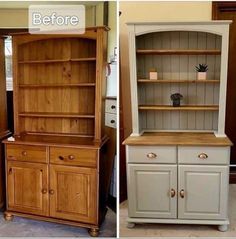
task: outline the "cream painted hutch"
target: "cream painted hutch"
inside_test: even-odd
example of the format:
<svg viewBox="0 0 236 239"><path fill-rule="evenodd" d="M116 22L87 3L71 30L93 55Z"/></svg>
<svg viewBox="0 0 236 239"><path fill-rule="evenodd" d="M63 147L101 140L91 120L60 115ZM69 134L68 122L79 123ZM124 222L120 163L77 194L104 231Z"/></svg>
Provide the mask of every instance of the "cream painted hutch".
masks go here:
<svg viewBox="0 0 236 239"><path fill-rule="evenodd" d="M129 49L132 110L132 135L125 140L127 157L128 197L128 227L132 227L137 223L166 223L218 225L219 231L226 231L229 223L228 216L228 187L230 150L231 142L225 134L225 121L227 74L229 25L231 21L209 21L207 22L160 22L128 23L129 35ZM197 75L195 67L199 64L208 64L207 80L197 80ZM183 97L180 107L173 107L170 97L174 93L181 93ZM150 68L156 68L158 73L158 80L150 80L148 76Z"/></svg>

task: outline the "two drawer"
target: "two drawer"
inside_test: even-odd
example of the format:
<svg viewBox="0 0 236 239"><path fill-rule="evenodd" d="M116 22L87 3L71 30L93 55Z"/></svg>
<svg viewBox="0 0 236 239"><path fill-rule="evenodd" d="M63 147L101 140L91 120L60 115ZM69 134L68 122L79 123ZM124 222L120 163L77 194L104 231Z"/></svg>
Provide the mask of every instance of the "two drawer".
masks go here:
<svg viewBox="0 0 236 239"><path fill-rule="evenodd" d="M128 162L131 163L176 163L177 161L177 147L173 146L128 146L127 154Z"/></svg>
<svg viewBox="0 0 236 239"><path fill-rule="evenodd" d="M97 167L97 149L79 149L75 148L55 147L49 147L49 159L50 163L64 165L78 166L91 167ZM6 147L6 152L7 160L25 161L27 162L48 163L47 151L46 146L36 146L22 145L8 144Z"/></svg>
<svg viewBox="0 0 236 239"><path fill-rule="evenodd" d="M10 160L23 161L32 162L45 163L47 162L46 151L46 147L44 146L38 146L20 145L16 145L12 144L11 146L10 144L6 146L6 151L7 159Z"/></svg>
<svg viewBox="0 0 236 239"><path fill-rule="evenodd" d="M229 163L230 153L230 147L185 147L179 146L178 149L178 160L180 164L227 164Z"/></svg>
<svg viewBox="0 0 236 239"><path fill-rule="evenodd" d="M128 146L127 151L127 155L128 163L169 163L190 164L228 164L230 156L230 147L218 147L186 146Z"/></svg>
<svg viewBox="0 0 236 239"><path fill-rule="evenodd" d="M97 165L97 150L93 149L82 149L68 148L54 147L50 147L50 163L66 165L80 166L91 167L96 167Z"/></svg>

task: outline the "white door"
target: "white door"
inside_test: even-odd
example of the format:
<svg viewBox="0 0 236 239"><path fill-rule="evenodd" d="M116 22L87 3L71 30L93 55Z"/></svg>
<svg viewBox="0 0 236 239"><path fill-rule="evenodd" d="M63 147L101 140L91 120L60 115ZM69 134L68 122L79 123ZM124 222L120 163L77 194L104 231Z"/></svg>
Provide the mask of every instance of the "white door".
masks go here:
<svg viewBox="0 0 236 239"><path fill-rule="evenodd" d="M225 219L227 216L228 185L228 166L217 166L195 165L184 165L179 167L178 175L179 179L178 192L178 218L183 219Z"/></svg>
<svg viewBox="0 0 236 239"><path fill-rule="evenodd" d="M129 213L129 217L136 217L159 218L177 218L177 209L176 211L177 203L177 165L158 165L154 164L150 165L138 164L128 164L128 191Z"/></svg>

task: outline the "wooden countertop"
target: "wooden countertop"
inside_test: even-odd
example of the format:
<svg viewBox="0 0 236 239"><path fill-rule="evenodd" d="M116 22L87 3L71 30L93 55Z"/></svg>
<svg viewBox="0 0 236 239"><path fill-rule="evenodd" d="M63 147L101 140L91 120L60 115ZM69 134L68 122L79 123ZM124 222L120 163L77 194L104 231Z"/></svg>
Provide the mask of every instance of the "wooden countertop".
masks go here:
<svg viewBox="0 0 236 239"><path fill-rule="evenodd" d="M23 134L19 136L15 136L15 141L8 141L8 139L3 140L4 145L5 144L18 144L46 146L58 146L78 148L93 148L97 149L101 148L103 144L107 142L109 140L108 136L104 136L101 142L96 142L90 137L81 137L61 136L52 136L25 134Z"/></svg>
<svg viewBox="0 0 236 239"><path fill-rule="evenodd" d="M143 135L139 136L129 136L123 143L123 144L128 145L172 145L193 146L231 146L233 145L229 138L227 137L221 138L223 137L218 137L218 138L212 133L180 133L174 132L162 133L164 132L155 133L151 132L153 133L144 133Z"/></svg>

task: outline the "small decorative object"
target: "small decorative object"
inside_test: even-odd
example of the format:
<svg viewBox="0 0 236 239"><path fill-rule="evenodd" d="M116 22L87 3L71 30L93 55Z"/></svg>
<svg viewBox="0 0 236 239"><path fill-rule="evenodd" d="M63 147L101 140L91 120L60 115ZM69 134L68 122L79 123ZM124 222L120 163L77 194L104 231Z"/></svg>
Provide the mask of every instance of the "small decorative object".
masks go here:
<svg viewBox="0 0 236 239"><path fill-rule="evenodd" d="M158 78L158 74L156 69L155 68L151 68L149 72L149 79L152 80L157 80Z"/></svg>
<svg viewBox="0 0 236 239"><path fill-rule="evenodd" d="M196 66L196 69L198 73L197 74L197 79L200 80L206 80L206 73L208 69L208 65L206 64L199 64L199 66Z"/></svg>
<svg viewBox="0 0 236 239"><path fill-rule="evenodd" d="M184 97L179 93L175 93L171 95L171 99L173 103L174 108L175 107L179 107L180 105L180 100Z"/></svg>

